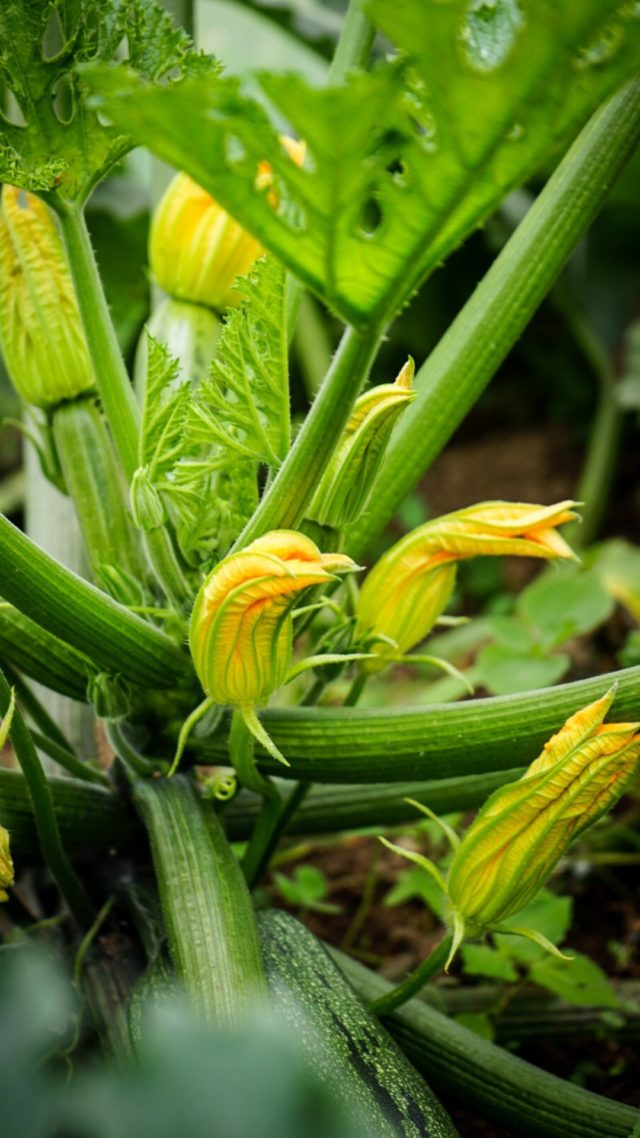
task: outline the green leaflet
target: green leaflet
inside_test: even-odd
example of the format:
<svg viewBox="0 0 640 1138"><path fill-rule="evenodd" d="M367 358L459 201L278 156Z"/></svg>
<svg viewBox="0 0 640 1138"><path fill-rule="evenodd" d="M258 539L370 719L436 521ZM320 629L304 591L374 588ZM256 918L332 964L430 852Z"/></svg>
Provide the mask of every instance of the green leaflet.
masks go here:
<svg viewBox="0 0 640 1138"><path fill-rule="evenodd" d="M286 296L286 273L283 265L274 258L266 258L246 277L239 280L238 289L247 300L241 307L230 312L220 337L208 377L200 385L186 423L187 437L195 443L219 446L225 463L255 461L278 467L288 451L290 439L287 345Z"/></svg>
<svg viewBox="0 0 640 1138"><path fill-rule="evenodd" d="M190 387L188 382L178 383L179 362L171 357L166 347L147 332L147 363L139 447L139 465L147 468L150 481L155 483L173 468L182 452L185 420L188 412Z"/></svg>
<svg viewBox="0 0 640 1138"><path fill-rule="evenodd" d="M133 494L134 514L143 522L159 524L164 514L158 494L169 504L181 549L189 561L207 561L223 555L251 516L258 502L257 471L259 463L278 467L288 450L290 433L286 323L286 273L283 265L274 258L266 258L245 278L241 278L242 306L231 311L223 328L208 375L193 391L188 383L177 384L178 365L163 346L148 335L147 368L139 457L141 466L134 479Z"/></svg>
<svg viewBox="0 0 640 1138"><path fill-rule="evenodd" d="M262 93L307 144L308 163L300 170L285 152L263 108L243 94L239 81L210 75L189 79L171 91L145 85L131 69L92 68L86 79L99 95L98 104L142 143L195 178L310 287L350 322L361 325L386 320L407 300L421 281L495 206L510 188L525 179L576 131L592 109L638 67L640 60L640 20L637 5L611 0L463 0L406 0L399 11L395 0L377 0L373 15L401 51L401 58L368 74L356 74L340 88L316 90L296 76L260 75ZM278 204L254 187L258 163L266 158L273 167Z"/></svg>
<svg viewBox="0 0 640 1138"><path fill-rule="evenodd" d="M0 8L0 78L13 95L21 114L0 120L0 180L34 191L51 191L68 201L84 201L94 186L131 147L131 139L119 129L105 125L83 101L82 82L74 68L77 63L95 59L110 63L121 54L126 41L129 62L145 80L156 81L175 69L190 75L211 67L207 59L192 50L189 39L156 0L4 0Z"/></svg>

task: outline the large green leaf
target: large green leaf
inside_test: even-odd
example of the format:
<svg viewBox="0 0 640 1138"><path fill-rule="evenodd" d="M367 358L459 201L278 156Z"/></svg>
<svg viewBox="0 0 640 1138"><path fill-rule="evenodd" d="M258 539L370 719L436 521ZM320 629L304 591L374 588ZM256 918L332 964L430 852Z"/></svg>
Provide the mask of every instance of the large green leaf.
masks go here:
<svg viewBox="0 0 640 1138"><path fill-rule="evenodd" d="M97 67L86 74L102 109L119 125L168 161L188 171L292 270L349 321L359 325L385 320L404 302L429 271L498 203L507 191L530 174L575 132L592 109L640 65L640 12L638 5L609 0L406 0L376 0L373 15L399 49L399 58L368 74L356 74L342 87L317 91L295 75L260 75L261 90L277 113L308 145L306 168L299 169L281 145L264 109L244 94L239 80L203 75L170 88L151 87L131 69ZM256 190L256 167L265 158L272 164L278 196Z"/></svg>
<svg viewBox="0 0 640 1138"><path fill-rule="evenodd" d="M19 111L0 120L0 179L34 191L54 191L67 200L84 200L92 188L133 145L126 132L109 126L84 104L76 63L91 60L127 59L143 78L154 81L175 70L191 72L210 68L210 62L191 50L188 38L156 0L4 0L0 6L0 76Z"/></svg>

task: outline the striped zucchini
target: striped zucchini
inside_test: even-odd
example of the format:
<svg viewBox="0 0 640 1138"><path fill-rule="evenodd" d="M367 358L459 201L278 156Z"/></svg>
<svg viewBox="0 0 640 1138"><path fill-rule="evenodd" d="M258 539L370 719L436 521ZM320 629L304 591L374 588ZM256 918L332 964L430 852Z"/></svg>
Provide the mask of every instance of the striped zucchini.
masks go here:
<svg viewBox="0 0 640 1138"><path fill-rule="evenodd" d="M239 864L228 843L218 818L183 775L170 779L137 781L133 793L134 803L148 831L171 959L177 976L186 990L195 1000L203 1017L220 1026L235 1026L263 997L265 985L250 895Z"/></svg>
<svg viewBox="0 0 640 1138"><path fill-rule="evenodd" d="M419 1070L424 1070L439 1092L463 1102L468 1109L523 1138L640 1138L640 1110L586 1090L522 1060L449 1019L419 999L413 999L385 1020L394 1037ZM347 956L332 950L332 954L363 999L372 1000L387 992L390 986L386 981Z"/></svg>
<svg viewBox="0 0 640 1138"><path fill-rule="evenodd" d="M258 924L267 979L278 1011L298 1034L299 1044L318 1074L340 1094L364 1138L456 1138L456 1129L427 1085L405 1058L375 1018L368 1013L318 940L295 919L277 910L259 914Z"/></svg>

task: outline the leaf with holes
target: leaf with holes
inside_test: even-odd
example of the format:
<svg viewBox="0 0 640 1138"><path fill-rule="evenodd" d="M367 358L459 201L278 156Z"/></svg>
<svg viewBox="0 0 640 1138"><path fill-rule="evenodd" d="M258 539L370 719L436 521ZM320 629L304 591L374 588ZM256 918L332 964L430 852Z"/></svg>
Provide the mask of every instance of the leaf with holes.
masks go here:
<svg viewBox="0 0 640 1138"><path fill-rule="evenodd" d="M5 0L0 4L0 78L13 97L9 114L0 117L0 180L37 192L50 192L53 205L58 196L69 202L84 201L93 187L133 145L127 133L106 124L84 103L81 78L75 68L78 63L94 60L126 59L146 81L155 81L173 71L193 74L212 67L207 58L193 51L187 38L157 0Z"/></svg>
<svg viewBox="0 0 640 1138"><path fill-rule="evenodd" d="M316 90L294 75L262 75L258 78L268 102L307 144L307 163L299 169L281 144L264 108L243 93L240 81L210 76L185 81L174 89L150 88L130 69L92 68L86 76L105 112L161 157L185 170L347 320L359 325L384 321L407 300L422 280L504 197L572 137L591 111L640 65L640 21L637 4L620 5L618 0L439 0L375 0L372 14L400 50L400 58L333 89ZM258 165L266 160L271 167L275 186L261 192L255 187Z"/></svg>

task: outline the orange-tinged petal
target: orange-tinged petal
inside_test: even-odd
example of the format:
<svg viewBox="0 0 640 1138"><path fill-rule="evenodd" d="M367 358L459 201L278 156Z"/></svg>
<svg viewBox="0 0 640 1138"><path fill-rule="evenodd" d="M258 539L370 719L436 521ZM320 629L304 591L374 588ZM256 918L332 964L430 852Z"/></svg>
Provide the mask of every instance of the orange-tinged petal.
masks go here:
<svg viewBox="0 0 640 1138"><path fill-rule="evenodd" d="M640 737L637 733L638 724L605 724L601 722L613 699L612 691L571 717L560 731L548 742L542 754L519 781L502 787L491 796L465 834L450 867L447 888L452 908L468 923L479 927L499 921L518 911L533 897L573 839L608 810L619 798L637 774L640 758Z"/></svg>
<svg viewBox="0 0 640 1138"><path fill-rule="evenodd" d="M360 596L357 620L357 634L362 639L382 637L397 643L402 655L426 636L448 602L455 578L455 562L479 555L513 555L549 559L573 557L571 549L557 533L555 527L577 517L569 500L554 505L543 506L524 503L486 502L434 519L405 536L382 557L365 580Z"/></svg>
<svg viewBox="0 0 640 1138"><path fill-rule="evenodd" d="M293 531L272 531L222 561L203 582L194 606L190 627L190 647L197 673L207 695L218 703L247 706L263 702L283 683L290 666L292 633L291 608L297 594L308 587L324 584L333 579L334 572L356 568L351 559L339 554L322 554L308 537Z"/></svg>

